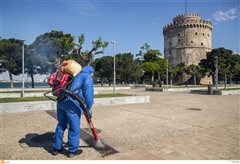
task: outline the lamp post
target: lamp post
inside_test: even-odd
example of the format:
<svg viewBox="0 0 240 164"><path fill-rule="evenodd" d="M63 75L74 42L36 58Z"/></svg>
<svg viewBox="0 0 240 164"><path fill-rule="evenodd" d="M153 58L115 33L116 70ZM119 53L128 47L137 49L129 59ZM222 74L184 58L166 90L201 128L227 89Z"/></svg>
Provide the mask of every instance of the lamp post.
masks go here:
<svg viewBox="0 0 240 164"><path fill-rule="evenodd" d="M115 63L115 41L113 41L109 42L113 44L113 51L114 65L114 69L113 73L114 77L113 84L113 94L117 93L116 92L116 75L115 66L116 68Z"/></svg>
<svg viewBox="0 0 240 164"><path fill-rule="evenodd" d="M168 57L167 59L166 72L166 81L167 91L168 93Z"/></svg>
<svg viewBox="0 0 240 164"><path fill-rule="evenodd" d="M21 40L22 42L22 90L21 97L24 97L24 41L26 40Z"/></svg>
<svg viewBox="0 0 240 164"><path fill-rule="evenodd" d="M218 56L216 54L216 65L215 78L215 84L217 90L218 88Z"/></svg>
<svg viewBox="0 0 240 164"><path fill-rule="evenodd" d="M166 81L167 93L168 91L168 70L169 72L168 67L168 57L171 55L167 55L166 58L166 64L167 62L166 67Z"/></svg>

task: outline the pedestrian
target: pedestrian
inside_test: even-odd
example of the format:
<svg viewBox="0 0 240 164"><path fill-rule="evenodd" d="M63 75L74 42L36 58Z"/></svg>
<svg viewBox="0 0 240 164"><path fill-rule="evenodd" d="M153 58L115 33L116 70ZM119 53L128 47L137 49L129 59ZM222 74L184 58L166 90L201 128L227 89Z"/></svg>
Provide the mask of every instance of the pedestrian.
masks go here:
<svg viewBox="0 0 240 164"><path fill-rule="evenodd" d="M52 155L58 155L63 149L63 138L64 132L68 125L69 125L68 134L68 157L70 158L76 155L77 155L81 154L81 150L78 149L79 147L80 134L81 116L83 113L82 109L78 102L70 97L71 96L67 96L65 99L59 100L57 102L57 113L58 123L55 131L55 135L54 139ZM91 66L86 66L74 78L70 88L70 92L72 92L81 97L85 102L89 111L91 118L92 116L92 110L91 110L93 103L94 97L94 93L93 82L92 78L94 70Z"/></svg>

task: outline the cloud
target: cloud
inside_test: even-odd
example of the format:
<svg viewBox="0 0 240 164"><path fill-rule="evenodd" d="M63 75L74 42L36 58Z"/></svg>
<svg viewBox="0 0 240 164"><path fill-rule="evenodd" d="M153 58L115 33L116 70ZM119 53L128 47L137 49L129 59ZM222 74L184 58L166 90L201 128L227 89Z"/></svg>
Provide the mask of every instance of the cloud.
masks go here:
<svg viewBox="0 0 240 164"><path fill-rule="evenodd" d="M237 7L233 8L232 8L226 11L222 11L220 10L215 12L213 15L214 20L218 21L216 22L228 21L233 20L238 17L238 13L239 13L237 9Z"/></svg>
<svg viewBox="0 0 240 164"><path fill-rule="evenodd" d="M68 2L67 6L70 11L76 14L84 16L94 16L99 14L97 8L97 4L93 2L85 0L83 1L72 1Z"/></svg>

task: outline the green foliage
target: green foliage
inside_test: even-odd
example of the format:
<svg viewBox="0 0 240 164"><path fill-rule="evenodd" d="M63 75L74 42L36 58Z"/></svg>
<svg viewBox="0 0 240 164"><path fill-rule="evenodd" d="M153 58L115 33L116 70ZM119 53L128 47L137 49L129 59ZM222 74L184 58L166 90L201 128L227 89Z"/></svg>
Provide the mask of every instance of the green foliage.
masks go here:
<svg viewBox="0 0 240 164"><path fill-rule="evenodd" d="M1 66L0 73L7 71L8 71L10 79L11 84L11 88L13 88L13 79L12 75L19 75L22 71L22 49L23 41L12 38L10 39L2 39L1 37L0 42L0 54Z"/></svg>
<svg viewBox="0 0 240 164"><path fill-rule="evenodd" d="M159 69L159 65L157 63L149 62L144 62L141 66L142 69L147 73L151 73L152 77L151 78L151 82L155 81L154 80L154 72L158 70Z"/></svg>
<svg viewBox="0 0 240 164"><path fill-rule="evenodd" d="M201 71L201 67L200 67L196 65L190 64L192 65L187 66L185 70L188 75L191 75L191 79L192 77L193 79L194 86L196 86L198 80L199 82L202 76Z"/></svg>
<svg viewBox="0 0 240 164"><path fill-rule="evenodd" d="M94 62L93 64L95 68L95 76L100 77L101 79L101 83L103 86L103 78L107 78L110 86L110 81L113 77L113 57L109 56L105 56L101 58L97 58Z"/></svg>
<svg viewBox="0 0 240 164"><path fill-rule="evenodd" d="M134 55L130 53L124 53L122 54L117 54L116 57L116 68L117 78L121 83L124 82L125 84L129 84L131 80L131 82L138 81L140 78L142 71L142 69L140 67L140 61L138 59L134 60Z"/></svg>
<svg viewBox="0 0 240 164"><path fill-rule="evenodd" d="M140 58L140 60L144 60L143 59L144 54L146 54L150 47L151 46L147 43L144 43L143 47L142 45L138 54L135 54L137 55L135 56Z"/></svg>
<svg viewBox="0 0 240 164"><path fill-rule="evenodd" d="M90 65L92 63L93 63L95 55L103 53L105 48L108 46L108 42L104 41L103 42L101 37L100 36L97 40L93 41L92 42L92 49L90 50L82 51L82 47L85 41L85 37L84 34L81 34L78 38L78 43L71 54L69 58L75 60L83 66Z"/></svg>
<svg viewBox="0 0 240 164"><path fill-rule="evenodd" d="M35 56L40 55L38 56L42 56L42 58L47 58L45 59L49 61L45 63L50 65L48 66L54 68L55 68L65 59L67 59L69 54L73 49L75 45L74 41L74 37L69 34L65 34L61 31L52 31L43 34L37 37L35 41L31 44L32 52L33 50Z"/></svg>
<svg viewBox="0 0 240 164"><path fill-rule="evenodd" d="M157 59L158 58L161 56L162 56L162 55L159 50L155 50L151 49L149 50L143 55L144 57L144 61L147 62L155 62Z"/></svg>
<svg viewBox="0 0 240 164"><path fill-rule="evenodd" d="M20 74L21 73L22 57L22 46L23 42L19 40L12 38L10 39L0 39L0 56L2 68L1 71L9 71L9 73L16 75Z"/></svg>
<svg viewBox="0 0 240 164"><path fill-rule="evenodd" d="M134 59L134 55L130 53L125 53L123 54L118 54L115 56L116 64L116 78L117 82L128 84L131 82L134 82L139 80L141 76L142 71L139 65L140 65L140 61L138 59ZM95 68L95 76L100 77L101 79L102 82L104 80L102 79L107 79L109 83L109 86L113 78L113 57L109 56L104 56L104 57L96 59L93 64Z"/></svg>
<svg viewBox="0 0 240 164"><path fill-rule="evenodd" d="M238 82L240 81L240 55L234 54L232 55L231 56L231 57L229 61L230 63L229 75L230 79L230 84L231 82L231 80Z"/></svg>
<svg viewBox="0 0 240 164"><path fill-rule="evenodd" d="M26 47L26 52L25 50L26 56L25 60L26 70L27 74L31 77L32 82L32 86L34 89L34 74L43 74L54 71L64 59L68 58L69 53L73 50L74 46L74 37L69 34L65 34L61 31L52 31L43 34L37 37L35 41L30 45Z"/></svg>
<svg viewBox="0 0 240 164"><path fill-rule="evenodd" d="M202 59L199 64L202 68L203 70L203 74L209 73L214 78L215 78L216 68L218 68L219 77L221 78L225 78L225 82L227 76L230 75L230 76L235 74L237 69L234 69L238 67L237 65L239 64L239 60L237 56L233 55L233 53L231 50L227 49L220 47L222 48L213 49L211 52L207 53L207 57L206 59Z"/></svg>

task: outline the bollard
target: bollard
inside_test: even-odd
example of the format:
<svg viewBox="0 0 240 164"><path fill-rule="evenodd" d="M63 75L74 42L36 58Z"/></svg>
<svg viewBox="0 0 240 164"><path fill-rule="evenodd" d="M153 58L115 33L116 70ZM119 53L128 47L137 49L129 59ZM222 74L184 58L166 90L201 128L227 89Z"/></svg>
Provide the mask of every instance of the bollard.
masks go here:
<svg viewBox="0 0 240 164"><path fill-rule="evenodd" d="M213 85L208 85L208 94L213 95Z"/></svg>

